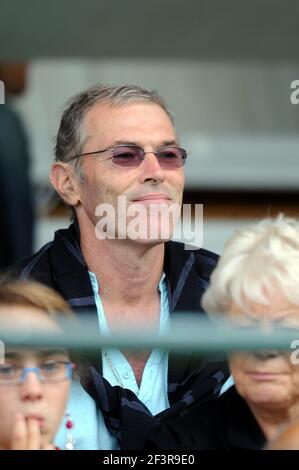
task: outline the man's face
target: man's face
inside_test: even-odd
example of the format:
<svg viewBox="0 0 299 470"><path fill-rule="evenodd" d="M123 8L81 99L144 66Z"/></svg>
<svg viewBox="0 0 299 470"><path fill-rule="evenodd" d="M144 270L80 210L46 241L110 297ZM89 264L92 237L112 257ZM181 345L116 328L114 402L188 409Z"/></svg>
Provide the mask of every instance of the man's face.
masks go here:
<svg viewBox="0 0 299 470"><path fill-rule="evenodd" d="M126 209L130 208L126 230L136 208L138 214L141 210L147 215L140 219L141 224L151 221L150 209L159 206L181 205L184 183L184 172L182 167L171 169L162 169L154 153L147 153L141 164L137 167L120 167L107 158L107 154L88 155L81 158L81 166L85 176L84 181L80 186L80 201L77 211L79 223L87 217L95 227L99 219L95 214L97 206L104 203L110 205L115 211L117 221L117 212L119 197L122 196L126 198ZM176 137L174 128L168 116L160 106L150 103L132 103L124 106L114 107L102 104L94 106L87 114L85 118L83 131L86 137L82 153L105 149L121 144L134 144L140 146L147 152L153 152L162 147L179 145ZM158 236L156 240L160 238L161 227L164 223L160 216L158 223ZM116 224L116 235L124 228ZM170 221L170 238L172 234L173 225Z"/></svg>

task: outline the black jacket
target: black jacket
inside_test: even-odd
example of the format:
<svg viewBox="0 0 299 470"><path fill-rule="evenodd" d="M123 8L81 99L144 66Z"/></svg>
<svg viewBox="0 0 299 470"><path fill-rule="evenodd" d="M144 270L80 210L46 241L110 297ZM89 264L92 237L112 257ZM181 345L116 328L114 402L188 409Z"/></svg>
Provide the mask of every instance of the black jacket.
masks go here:
<svg viewBox="0 0 299 470"><path fill-rule="evenodd" d="M218 399L204 404L195 404L185 411L185 415L164 424L159 425L154 431L145 445L145 449L192 450L257 450L262 448L266 442L266 438L245 401L237 392L234 386L229 389Z"/></svg>
<svg viewBox="0 0 299 470"><path fill-rule="evenodd" d="M223 383L229 375L226 362L209 356L201 357L189 353L179 360L177 356L170 352L168 372L168 396L171 407L154 418L147 409L130 390L111 386L101 375L101 362L93 363L83 384L88 393L93 397L103 412L106 424L119 441L121 448L136 449L141 447L149 431L160 420L177 416L194 401L204 401L216 397ZM68 229L56 231L54 240L43 247L37 254L20 262L11 269L12 274L23 279L33 278L57 290L77 312L97 312L91 283L86 264L81 252L78 227L75 222ZM171 318L178 312L188 312L195 315L204 314L199 301L208 285L210 274L217 262L218 256L204 249L192 250L184 250L184 244L169 241L165 246L164 271L167 279Z"/></svg>

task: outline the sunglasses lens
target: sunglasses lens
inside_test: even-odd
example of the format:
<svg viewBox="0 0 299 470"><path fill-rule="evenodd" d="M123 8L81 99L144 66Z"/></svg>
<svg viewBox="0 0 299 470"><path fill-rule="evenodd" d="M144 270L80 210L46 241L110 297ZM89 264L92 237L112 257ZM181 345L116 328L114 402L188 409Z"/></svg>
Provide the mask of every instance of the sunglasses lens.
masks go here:
<svg viewBox="0 0 299 470"><path fill-rule="evenodd" d="M131 146L116 146L113 150L113 154L112 161L117 165L125 167L135 167L139 165L141 163L142 159L142 150L137 147Z"/></svg>
<svg viewBox="0 0 299 470"><path fill-rule="evenodd" d="M136 167L140 165L144 158L144 152L142 148L133 146L126 146L120 145L113 148L113 155L112 159L113 163L119 166L128 167ZM181 167L184 165L187 155L186 150L176 147L166 147L158 150L156 153L160 166L165 169L173 169Z"/></svg>
<svg viewBox="0 0 299 470"><path fill-rule="evenodd" d="M174 147L166 147L168 148L163 148L158 151L157 154L158 159L160 164L162 168L167 169L172 169L180 167L184 165L187 155L185 150L180 148Z"/></svg>

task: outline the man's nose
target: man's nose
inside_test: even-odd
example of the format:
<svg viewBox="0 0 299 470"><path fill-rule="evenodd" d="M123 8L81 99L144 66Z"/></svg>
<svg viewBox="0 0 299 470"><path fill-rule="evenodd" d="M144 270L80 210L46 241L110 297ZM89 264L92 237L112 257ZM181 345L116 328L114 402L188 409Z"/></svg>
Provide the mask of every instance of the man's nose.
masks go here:
<svg viewBox="0 0 299 470"><path fill-rule="evenodd" d="M279 356L279 351L275 349L266 349L264 350L258 350L253 353L256 358L260 360L264 360L271 359L275 358Z"/></svg>
<svg viewBox="0 0 299 470"><path fill-rule="evenodd" d="M144 158L140 166L141 172L140 179L142 183L151 180L157 182L163 182L165 179L165 173L158 160L154 152L149 151L145 153Z"/></svg>
<svg viewBox="0 0 299 470"><path fill-rule="evenodd" d="M23 382L20 386L21 399L24 400L39 400L42 398L43 390L43 385L40 381L35 371L29 371L26 375L26 376Z"/></svg>

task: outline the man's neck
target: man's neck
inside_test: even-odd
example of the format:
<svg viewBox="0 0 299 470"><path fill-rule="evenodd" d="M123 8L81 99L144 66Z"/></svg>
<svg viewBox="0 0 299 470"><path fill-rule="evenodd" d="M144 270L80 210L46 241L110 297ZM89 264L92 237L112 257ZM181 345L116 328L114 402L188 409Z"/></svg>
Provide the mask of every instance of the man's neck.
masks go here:
<svg viewBox="0 0 299 470"><path fill-rule="evenodd" d="M81 231L81 249L89 270L95 273L99 282L101 294L106 300L114 304L121 303L127 305L135 305L149 301L157 291L163 270L164 254L164 243L153 246L144 245L128 240L99 240L94 236L86 236Z"/></svg>
<svg viewBox="0 0 299 470"><path fill-rule="evenodd" d="M129 240L98 240L93 231L80 230L81 235L80 239L81 249L89 270L95 274L99 283L101 299L107 321L110 331L123 327L138 331L144 331L157 332L159 327L160 313L160 295L158 288L163 271L164 253L164 243L153 246L139 244ZM138 384L140 384L144 368L151 351L141 351L133 353L129 351L122 351L131 365Z"/></svg>

